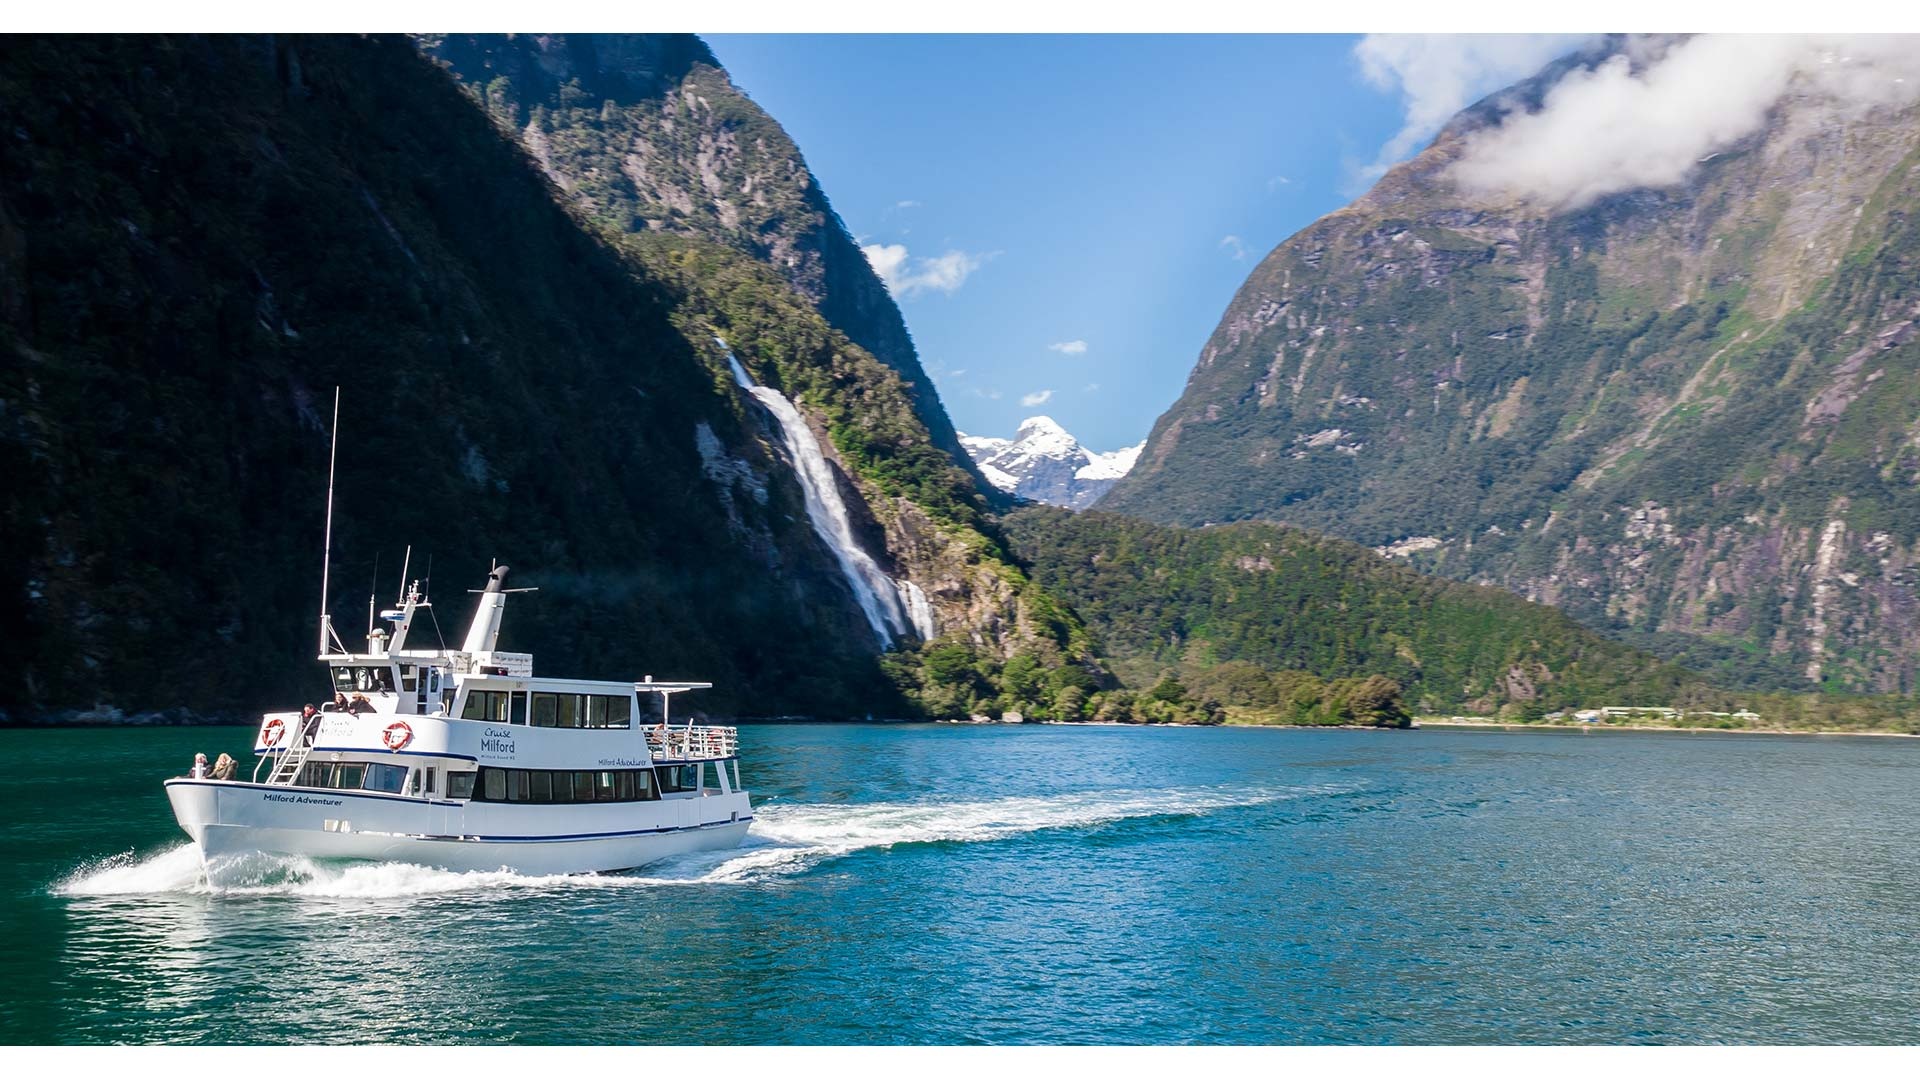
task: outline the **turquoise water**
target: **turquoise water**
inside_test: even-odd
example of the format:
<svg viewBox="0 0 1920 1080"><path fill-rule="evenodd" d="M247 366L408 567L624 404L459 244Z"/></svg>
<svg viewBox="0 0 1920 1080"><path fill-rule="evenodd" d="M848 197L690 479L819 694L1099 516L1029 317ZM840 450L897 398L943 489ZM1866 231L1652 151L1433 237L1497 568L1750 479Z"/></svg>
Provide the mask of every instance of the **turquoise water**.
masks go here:
<svg viewBox="0 0 1920 1080"><path fill-rule="evenodd" d="M200 751L245 750L245 730L0 731L10 778L0 797L5 912L0 976L0 1042L1205 1043L1919 1042L1920 741L1599 733L1399 732L894 725L743 727L744 773L762 808L749 847L607 878L556 879L290 862L232 894L207 895L157 785Z"/></svg>

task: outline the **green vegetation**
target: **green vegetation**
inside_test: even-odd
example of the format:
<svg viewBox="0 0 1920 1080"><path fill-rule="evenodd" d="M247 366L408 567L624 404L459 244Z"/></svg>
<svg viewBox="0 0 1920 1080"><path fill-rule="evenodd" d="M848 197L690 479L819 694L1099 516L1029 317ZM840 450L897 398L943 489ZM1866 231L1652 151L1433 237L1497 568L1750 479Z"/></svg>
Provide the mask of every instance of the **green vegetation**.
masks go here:
<svg viewBox="0 0 1920 1080"><path fill-rule="evenodd" d="M1117 515L1030 507L1006 516L1006 532L1038 583L1070 604L1087 622L1107 663L1130 686L1158 686L1169 674L1187 687L1182 697L1287 722L1376 722L1395 713L1380 693L1390 685L1421 711L1471 710L1486 713L1537 703L1543 710L1619 695L1662 704L1699 682L1693 675L1580 628L1565 615L1496 590L1427 577L1354 545L1279 526L1253 523L1203 529L1158 526Z"/></svg>

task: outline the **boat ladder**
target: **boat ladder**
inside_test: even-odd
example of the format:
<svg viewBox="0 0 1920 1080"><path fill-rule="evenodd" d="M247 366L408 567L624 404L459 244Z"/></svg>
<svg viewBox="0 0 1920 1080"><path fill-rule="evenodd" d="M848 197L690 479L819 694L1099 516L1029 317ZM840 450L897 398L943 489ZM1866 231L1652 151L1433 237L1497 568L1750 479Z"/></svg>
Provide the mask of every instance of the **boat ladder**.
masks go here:
<svg viewBox="0 0 1920 1080"><path fill-rule="evenodd" d="M291 786L299 776L306 761L312 750L312 745L301 737L296 737L293 744L278 758L267 780L268 785Z"/></svg>

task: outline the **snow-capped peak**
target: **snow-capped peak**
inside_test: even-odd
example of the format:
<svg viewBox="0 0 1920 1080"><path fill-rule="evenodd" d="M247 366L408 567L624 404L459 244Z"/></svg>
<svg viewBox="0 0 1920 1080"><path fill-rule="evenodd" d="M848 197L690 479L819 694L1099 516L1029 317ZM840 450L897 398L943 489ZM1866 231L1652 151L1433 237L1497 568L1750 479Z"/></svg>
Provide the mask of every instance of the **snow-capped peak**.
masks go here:
<svg viewBox="0 0 1920 1080"><path fill-rule="evenodd" d="M1029 499L1077 509L1087 507L1130 470L1144 444L1106 453L1090 452L1052 418L1042 415L1024 419L1013 440L960 434L961 442L985 477L998 488Z"/></svg>

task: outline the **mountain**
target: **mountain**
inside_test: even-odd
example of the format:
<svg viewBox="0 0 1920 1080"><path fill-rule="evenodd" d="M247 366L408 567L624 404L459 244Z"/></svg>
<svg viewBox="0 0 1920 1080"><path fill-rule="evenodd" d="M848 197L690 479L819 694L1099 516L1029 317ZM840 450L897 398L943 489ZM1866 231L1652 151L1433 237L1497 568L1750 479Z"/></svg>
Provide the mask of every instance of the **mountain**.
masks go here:
<svg viewBox="0 0 1920 1080"><path fill-rule="evenodd" d="M415 574L438 574L443 630L466 619L463 589L497 556L538 592L517 601L502 647L538 652L542 668L598 676L707 677L720 686L699 705L728 712L917 715L943 687L914 657L881 654L839 554L815 525L786 432L730 375L719 334L757 381L801 407L859 543L887 574L924 592L940 637L957 637L978 658L966 684L995 695L1005 664L1072 669L1085 650L1079 624L1014 565L970 474L926 423L924 389L836 329L784 272L735 247L685 233L613 231L584 213L465 88L403 37L13 37L0 44L0 108L10 146L0 165L0 458L12 479L0 495L1 719L232 714L323 693L312 658L332 387L343 389L331 610L350 628L365 585L383 597L396 586L403 546L413 544ZM667 141L658 159L699 168ZM655 53L694 50L678 38Z"/></svg>
<svg viewBox="0 0 1920 1080"><path fill-rule="evenodd" d="M417 36L418 45L467 87L495 120L518 137L567 200L586 217L612 232L650 232L696 238L727 246L771 267L835 329L900 375L934 444L967 463L934 385L923 370L899 309L807 167L801 152L781 126L735 86L707 45L692 34L433 34Z"/></svg>
<svg viewBox="0 0 1920 1080"><path fill-rule="evenodd" d="M1035 416L1022 422L1013 440L959 434L961 443L988 482L1002 491L1030 500L1073 509L1087 508L1130 470L1144 444L1102 454L1088 450L1048 416Z"/></svg>
<svg viewBox="0 0 1920 1080"><path fill-rule="evenodd" d="M1677 81L1639 78L1660 64L1696 64L1712 49L1778 46L1778 42L1613 39L1460 113L1421 154L1388 172L1364 197L1285 240L1248 276L1201 352L1181 398L1157 421L1138 466L1099 503L1099 508L1190 525L1255 519L1291 523L1398 553L1425 570L1502 587L1743 685L1911 691L1920 661L1920 608L1913 593L1920 534L1920 111L1913 103L1914 80L1837 51L1811 55L1723 139L1666 165L1671 174L1579 175L1593 145L1643 167L1711 100L1691 96L1659 124L1582 126L1572 109L1613 88L1646 98ZM1525 144L1528 133L1550 129L1562 142Z"/></svg>

